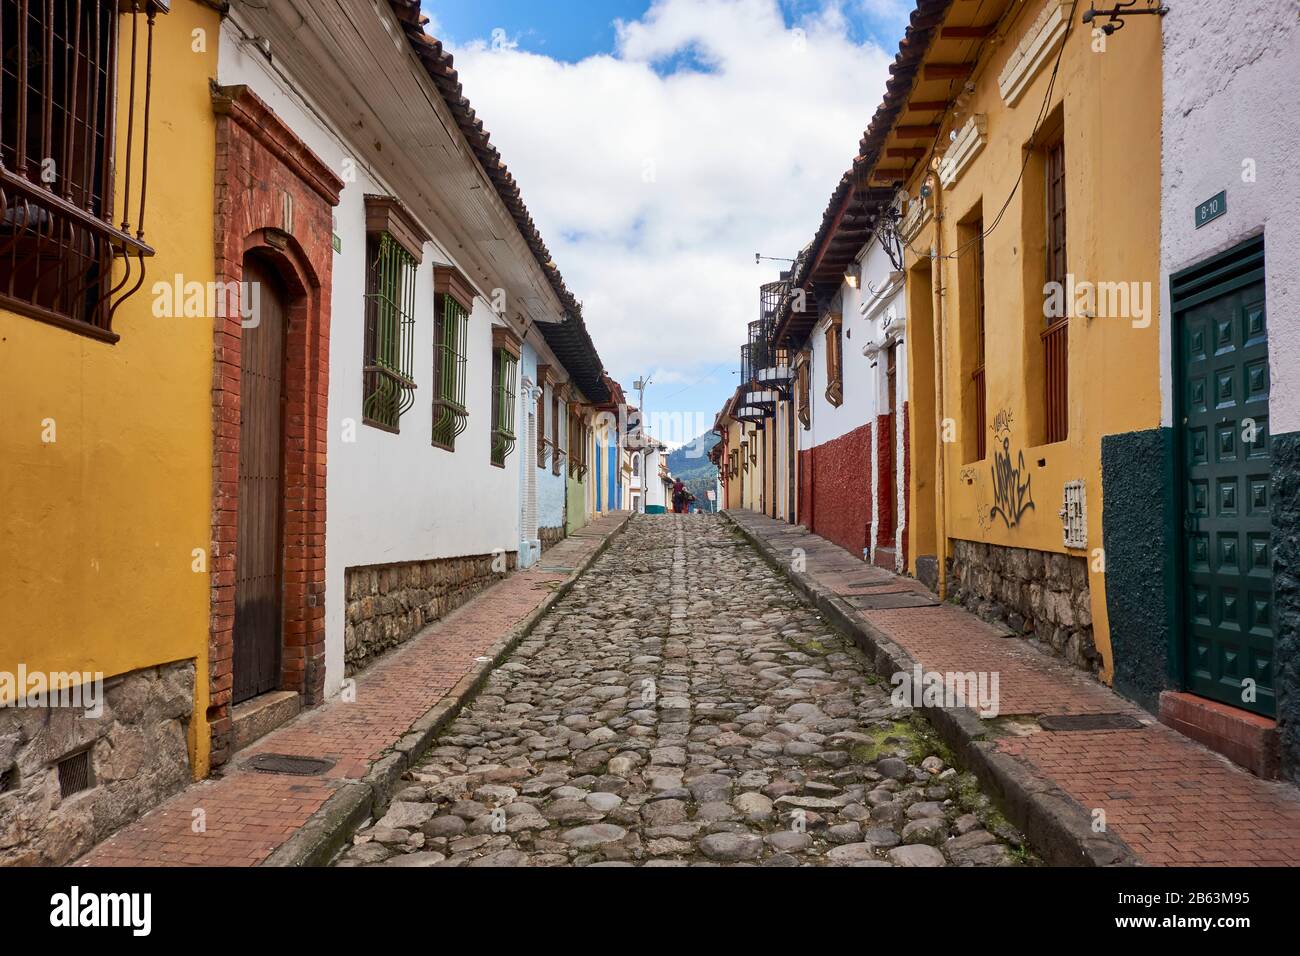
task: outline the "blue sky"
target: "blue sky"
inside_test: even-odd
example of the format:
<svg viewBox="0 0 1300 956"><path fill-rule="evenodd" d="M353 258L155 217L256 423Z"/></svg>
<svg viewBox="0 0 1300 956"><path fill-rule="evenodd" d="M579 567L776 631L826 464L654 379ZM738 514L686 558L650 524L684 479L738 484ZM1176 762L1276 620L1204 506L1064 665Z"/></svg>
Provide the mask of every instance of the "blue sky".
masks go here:
<svg viewBox="0 0 1300 956"><path fill-rule="evenodd" d="M652 427L658 412L677 417L658 431L668 441L686 440L711 426L714 415L738 383L739 348L757 311L759 285L776 278L777 263L755 264L754 253L791 258L811 239L831 192L856 153L857 143L877 106L913 0L424 0L430 30L452 50L464 90L523 190L524 198L569 287L584 305L584 315L606 367L628 390L639 375L653 379L645 401Z"/></svg>
<svg viewBox="0 0 1300 956"><path fill-rule="evenodd" d="M493 30L501 29L523 49L543 54L565 62L575 62L594 54L611 52L616 42L614 20L632 21L642 17L651 5L651 0L424 0L423 9L437 20L440 38L460 45L473 39L490 40ZM886 46L896 45L906 25L906 14L913 6L910 0L861 0L843 4L848 18L848 37L858 43L870 38ZM789 24L825 5L819 0L779 0Z"/></svg>

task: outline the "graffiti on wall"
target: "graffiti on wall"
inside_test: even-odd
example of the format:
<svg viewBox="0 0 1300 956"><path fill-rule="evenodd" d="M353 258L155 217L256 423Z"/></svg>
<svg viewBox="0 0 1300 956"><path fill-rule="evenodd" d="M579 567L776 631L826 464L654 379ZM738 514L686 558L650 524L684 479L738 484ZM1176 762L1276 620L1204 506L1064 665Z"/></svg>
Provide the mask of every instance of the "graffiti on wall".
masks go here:
<svg viewBox="0 0 1300 956"><path fill-rule="evenodd" d="M1019 451L1013 464L1010 445L1012 430L1012 416L1009 410L1003 409L998 412L991 427L994 439L993 460L991 469L993 502L989 512L990 518L1001 518L1007 528L1017 527L1025 513L1035 508L1032 493L1030 476L1024 462L1023 450Z"/></svg>

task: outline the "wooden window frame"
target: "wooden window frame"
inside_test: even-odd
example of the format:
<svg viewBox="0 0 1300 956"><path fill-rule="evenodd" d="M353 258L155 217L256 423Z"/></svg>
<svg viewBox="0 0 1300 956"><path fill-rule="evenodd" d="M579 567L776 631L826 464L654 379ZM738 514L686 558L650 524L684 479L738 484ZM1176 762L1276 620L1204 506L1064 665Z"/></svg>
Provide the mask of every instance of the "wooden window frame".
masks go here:
<svg viewBox="0 0 1300 956"><path fill-rule="evenodd" d="M797 415L803 429L808 430L811 426L811 353L804 349L795 359L796 377L796 393Z"/></svg>
<svg viewBox="0 0 1300 956"><path fill-rule="evenodd" d="M843 404L843 360L842 355L843 331L842 314L831 314L825 333L827 380L825 395L827 402L837 408Z"/></svg>
<svg viewBox="0 0 1300 956"><path fill-rule="evenodd" d="M987 393L986 370L986 316L984 231L982 218L974 220L971 227L975 234L972 244L973 311L976 326L975 365L971 375L975 413L975 461L983 461L987 455Z"/></svg>
<svg viewBox="0 0 1300 956"><path fill-rule="evenodd" d="M1044 445L1064 441L1069 437L1069 307L1067 303L1064 315L1050 319L1042 332L1044 372ZM1066 176L1064 136L1059 134L1043 149L1045 196L1045 283L1058 283L1061 290L1068 287L1068 262L1066 238Z"/></svg>

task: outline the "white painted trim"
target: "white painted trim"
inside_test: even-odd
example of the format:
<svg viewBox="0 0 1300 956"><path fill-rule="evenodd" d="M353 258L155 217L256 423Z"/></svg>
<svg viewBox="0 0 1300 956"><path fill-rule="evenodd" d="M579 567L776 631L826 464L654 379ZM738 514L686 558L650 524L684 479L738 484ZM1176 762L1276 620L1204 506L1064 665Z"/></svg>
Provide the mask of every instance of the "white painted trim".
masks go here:
<svg viewBox="0 0 1300 956"><path fill-rule="evenodd" d="M1068 29L1072 0L1051 0L1028 29L999 76L999 90L1006 106L1014 106L1053 53L1056 45L1064 36Z"/></svg>
<svg viewBox="0 0 1300 956"><path fill-rule="evenodd" d="M941 183L946 187L951 186L960 176L970 163L982 150L987 141L987 118L985 114L974 114L958 133L949 150L938 166L938 172Z"/></svg>
<svg viewBox="0 0 1300 956"><path fill-rule="evenodd" d="M910 243L932 216L932 208L928 200L918 197L914 199L909 197L907 211L899 224L899 232L905 242Z"/></svg>
<svg viewBox="0 0 1300 956"><path fill-rule="evenodd" d="M871 321L892 305L895 294L901 289L905 279L905 274L901 271L890 272L885 286L877 293L874 301L870 305L864 300L860 310L863 317L866 321ZM870 295L870 289L866 293Z"/></svg>

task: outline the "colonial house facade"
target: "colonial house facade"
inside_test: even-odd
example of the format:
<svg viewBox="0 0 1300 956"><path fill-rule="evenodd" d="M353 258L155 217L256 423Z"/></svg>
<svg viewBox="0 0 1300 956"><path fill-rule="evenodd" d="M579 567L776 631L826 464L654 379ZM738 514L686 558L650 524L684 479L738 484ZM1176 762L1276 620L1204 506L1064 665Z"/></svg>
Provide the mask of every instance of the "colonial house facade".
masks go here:
<svg viewBox="0 0 1300 956"><path fill-rule="evenodd" d="M1108 546L1108 617L1116 661L1115 685L1149 704L1157 697L1162 720L1259 772L1300 781L1300 565L1295 530L1300 523L1300 326L1295 316L1300 289L1300 178L1291 156L1300 137L1300 114L1275 105L1300 103L1300 23L1285 5L1253 0L1228 7L1198 7L1196 18L1169 15L1162 23L1163 82L1159 285L1159 422L1144 430L1102 439L1103 482L1144 503L1139 507L1119 494L1105 499L1102 520ZM1249 32L1231 29L1238 16L1253 24ZM1144 546L1119 549L1124 540L1141 541ZM1204 35L1223 38L1207 49Z"/></svg>
<svg viewBox="0 0 1300 956"><path fill-rule="evenodd" d="M212 327L205 318L213 301L238 311L238 300L215 289L212 151L221 117L206 105L217 67L218 12L195 1L20 5L0 4L5 42L3 138L0 142L0 446L0 495L6 511L0 530L0 603L0 865L64 864L193 779L207 774L210 765L209 690L221 667L209 662L208 618L213 450L211 435ZM76 63L101 80L74 89L62 79ZM104 37L102 45L54 39L75 35Z"/></svg>
<svg viewBox="0 0 1300 956"><path fill-rule="evenodd" d="M40 104L49 122L38 136L33 115L7 110L0 149L0 357L7 389L0 416L0 485L12 517L0 534L7 618L0 642L0 862L64 863L300 709L336 695L354 674L589 519L595 408L621 399L506 167L468 104L449 55L426 33L416 0L369 5L343 32L320 5L145 0L31 5L3 2L4 36L27 38L29 70L5 71L5 97ZM75 57L104 60L87 88L66 88ZM59 695L14 686L9 674L53 675ZM76 49L63 39L96 35L104 44ZM524 509L530 481L538 492L532 526ZM35 261L60 264L42 279Z"/></svg>
<svg viewBox="0 0 1300 956"><path fill-rule="evenodd" d="M1169 723L1262 775L1297 774L1300 733L1294 534L1295 466L1290 327L1279 315L1295 291L1295 176L1281 144L1295 141L1294 116L1272 121L1260 113L1294 88L1297 24L1273 4L1250 4L1261 30L1237 31L1204 62L1205 19L1182 11L1130 17L1122 30L1071 0L974 4L918 0L881 103L809 246L795 259L768 342L791 351L798 430L797 521L867 560L915 575L937 592L1110 684ZM717 418L726 505L782 516L782 397L751 372L756 328L752 325L740 388Z"/></svg>
<svg viewBox="0 0 1300 956"><path fill-rule="evenodd" d="M321 14L301 22L285 8L233 3L223 27L218 83L231 97L258 98L264 113L299 137L292 158L337 172L342 188L331 221L307 217L307 204L269 188L270 227L285 235L331 236L332 281L319 296L333 306L328 341L314 346L322 368L305 432L317 455L305 476L310 525L300 563L286 538L285 584L304 574L302 639L286 608L283 640L276 631L281 609L266 610L267 623L250 633L240 631L241 596L234 597L234 705L297 691L308 704L337 692L343 681L509 571L536 562L543 548L566 534L568 410L575 372L600 391L600 363L583 328L579 308L553 268L510 177L466 104L449 59L437 41L422 32L417 4L396 0L374 18L360 18L359 37L341 36ZM238 545L275 551L272 508L261 531L242 519ZM279 655L285 663L248 680L240 674L243 639L267 646L242 658L260 663ZM362 83L347 97L337 96L340 75L372 75L379 69L400 92ZM281 309L292 317L298 307L290 283L257 262L267 285L284 289ZM218 195L235 206L242 194L233 184ZM418 151L396 137L404 130L425 146ZM558 357L549 337L564 344L568 366ZM449 189L452 182L478 182L485 188ZM283 484L296 496L298 479L286 473ZM243 335L255 339L265 330L260 325ZM298 439L291 421L288 448ZM320 42L302 42L304 30Z"/></svg>

